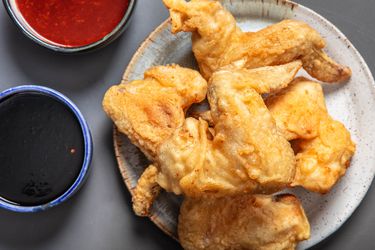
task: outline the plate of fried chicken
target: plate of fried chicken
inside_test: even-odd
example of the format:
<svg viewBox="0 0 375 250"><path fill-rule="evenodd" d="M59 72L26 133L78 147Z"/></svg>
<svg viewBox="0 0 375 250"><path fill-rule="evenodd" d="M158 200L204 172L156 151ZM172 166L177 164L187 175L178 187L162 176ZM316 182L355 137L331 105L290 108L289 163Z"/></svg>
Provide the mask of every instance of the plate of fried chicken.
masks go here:
<svg viewBox="0 0 375 250"><path fill-rule="evenodd" d="M289 1L261 0L162 0L170 12L170 19L159 26L139 48L125 71L122 81L108 90L103 101L103 108L114 123L114 145L120 171L133 198L133 208L137 215L150 217L162 230L180 242L184 249L306 249L320 242L340 227L349 217L360 203L372 182L375 171L375 160L373 152L375 133L370 127L375 121L375 114L370 107L375 105L374 80L364 60L346 37L331 23L313 11Z"/></svg>

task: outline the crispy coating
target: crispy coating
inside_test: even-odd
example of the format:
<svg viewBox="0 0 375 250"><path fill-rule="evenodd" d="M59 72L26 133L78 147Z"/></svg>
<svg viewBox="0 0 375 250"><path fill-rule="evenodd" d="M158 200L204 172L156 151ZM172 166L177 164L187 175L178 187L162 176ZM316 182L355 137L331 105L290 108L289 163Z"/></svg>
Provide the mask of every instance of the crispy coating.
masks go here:
<svg viewBox="0 0 375 250"><path fill-rule="evenodd" d="M327 193L345 173L355 152L355 145L351 139L349 131L339 122L332 119L329 115L326 108L322 87L317 83L308 80L304 78L297 78L290 86L281 92L269 98L266 102L272 114L276 121L278 127L289 140L296 139L293 143L296 153L297 168L296 169L296 176L292 186L302 186L311 191L322 193Z"/></svg>
<svg viewBox="0 0 375 250"><path fill-rule="evenodd" d="M351 138L349 131L340 122L336 121L329 117L326 117L320 121L319 128L319 136L310 140L298 140L295 145L298 149L296 157L297 163L296 176L292 186L301 186L313 192L318 192L323 194L328 193L337 182L345 173L350 164L351 159L355 152L356 147Z"/></svg>
<svg viewBox="0 0 375 250"><path fill-rule="evenodd" d="M238 87L242 85L250 86L252 88L259 94L273 93L281 90L287 87L293 80L295 76L302 66L301 60L297 60L289 63L277 66L267 66L258 68L250 69L241 68L242 62L239 64L232 64L219 70L212 75L212 79L210 79L209 83L214 82L224 82L222 83L230 82L230 85Z"/></svg>
<svg viewBox="0 0 375 250"><path fill-rule="evenodd" d="M295 160L294 153L289 143L277 129L276 124L259 93L255 89L266 92L279 86L283 86L292 80L297 70L287 71L280 75L280 70L271 70L267 69L239 70L232 71L227 69L215 73L210 80L208 95L213 123L215 124L214 133L209 133L207 122L190 118L186 119L184 126L176 130L172 137L162 144L158 153L157 161L160 168L158 183L166 190L179 194L183 193L188 196L199 197L209 193L218 196L247 192L254 193L272 193L285 187L291 183L295 174ZM272 76L274 73L280 77Z"/></svg>
<svg viewBox="0 0 375 250"><path fill-rule="evenodd" d="M188 196L199 197L209 194L222 195L253 190L257 187L255 183L251 181L242 167L237 171L236 166L230 164L229 159L223 154L219 148L214 147L213 141L209 139L208 125L205 121L192 118L187 118L183 127L179 128L170 139L161 145L157 160L160 170L158 177L158 182L161 187L168 191L177 194L184 194Z"/></svg>
<svg viewBox="0 0 375 250"><path fill-rule="evenodd" d="M278 66L269 66L253 69L246 69L242 68L243 60L222 68L214 74L215 81L231 81L233 85L236 84L240 84L243 82L248 82L248 84L260 94L265 94L277 92L287 87L289 83L291 83L302 65L301 61L298 60L290 63ZM208 122L211 127L215 126L210 110L200 111L202 110L193 110L190 114L191 117L198 119L200 118ZM249 79L253 79L250 82Z"/></svg>
<svg viewBox="0 0 375 250"><path fill-rule="evenodd" d="M324 96L321 85L313 82L310 82L304 78L296 78L289 86L289 87L274 95L269 96L266 100L266 104L272 115L276 120L277 126L288 140L301 139L311 139L318 136L319 125L321 118L327 115L327 111L324 99Z"/></svg>
<svg viewBox="0 0 375 250"><path fill-rule="evenodd" d="M244 67L249 68L255 68L265 66L284 64L298 59L302 59L304 69L312 76L324 82L337 82L346 80L351 77L351 72L350 68L340 65L327 56L322 50L325 46L325 41L315 30L305 23L294 20L286 20L256 32L242 32L238 26L233 16L221 5L219 1L205 0L191 0L189 3L184 0L162 0L170 12L173 33L183 31L192 33L193 50L203 76L207 79L217 70L222 67L242 59L246 62Z"/></svg>
<svg viewBox="0 0 375 250"><path fill-rule="evenodd" d="M291 195L266 196L260 195L241 195L241 196L218 198L207 197L199 199L186 198L180 210L178 229L179 238L182 245L186 250L197 250L202 249L211 250L228 250L226 249L239 250L245 249L254 250L286 250L294 249L299 242L310 238L310 226L303 209L297 198Z"/></svg>
<svg viewBox="0 0 375 250"><path fill-rule="evenodd" d="M214 73L210 81L210 86L208 92L208 98L210 105L212 118L215 124L215 137L214 142L221 147L223 152L227 155L231 162L245 167L247 175L253 180L265 187L275 187L282 186L289 182L294 176L294 158L293 151L289 143L278 131L274 120L266 106L261 96L253 86L259 86L258 82L266 82L266 79L272 79L273 72L269 70L269 75L265 74L257 74L260 69L253 69L254 75L249 70L242 76L240 81L231 81L230 74L223 78L222 72ZM275 75L279 75L279 79L273 78L281 83L286 80L276 70ZM294 76L296 72L294 71L284 75Z"/></svg>
<svg viewBox="0 0 375 250"><path fill-rule="evenodd" d="M154 165L150 165L143 173L139 179L136 187L134 190L132 199L134 212L139 216L149 216L152 205L155 199L159 194L161 188L160 187L157 182L157 178L158 170Z"/></svg>
<svg viewBox="0 0 375 250"><path fill-rule="evenodd" d="M105 111L114 122L120 132L125 133L133 143L139 147L142 151L150 160L154 159L158 146L165 140L179 127L184 123L185 116L184 112L191 104L200 102L205 99L207 88L207 83L198 72L193 70L174 65L168 66L157 66L146 71L144 75L144 80L137 80L132 82L111 87L104 96L103 105Z"/></svg>

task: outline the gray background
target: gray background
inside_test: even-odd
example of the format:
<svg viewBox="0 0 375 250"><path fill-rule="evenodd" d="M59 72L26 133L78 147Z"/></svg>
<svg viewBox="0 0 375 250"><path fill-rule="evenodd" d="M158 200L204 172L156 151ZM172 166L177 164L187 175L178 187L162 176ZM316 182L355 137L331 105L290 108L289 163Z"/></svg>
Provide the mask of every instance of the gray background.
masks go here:
<svg viewBox="0 0 375 250"><path fill-rule="evenodd" d="M180 249L179 245L163 233L147 219L135 217L131 209L131 198L123 183L117 169L112 146L111 131L112 125L101 110L101 100L106 89L111 85L119 82L125 67L141 42L151 31L167 17L167 13L160 0L139 0L131 25L122 37L108 47L90 54L75 56L60 55L38 46L23 36L9 19L4 9L0 7L0 90L22 84L39 84L54 88L66 94L78 105L90 124L95 146L91 172L87 182L77 195L63 205L42 213L34 214L18 214L0 210L0 249L173 249ZM375 41L375 0L300 0L298 2L313 9L327 18L346 34L364 57L373 72L375 65L374 45ZM375 205L374 186L372 186L363 202L350 219L332 236L314 249L375 249Z"/></svg>

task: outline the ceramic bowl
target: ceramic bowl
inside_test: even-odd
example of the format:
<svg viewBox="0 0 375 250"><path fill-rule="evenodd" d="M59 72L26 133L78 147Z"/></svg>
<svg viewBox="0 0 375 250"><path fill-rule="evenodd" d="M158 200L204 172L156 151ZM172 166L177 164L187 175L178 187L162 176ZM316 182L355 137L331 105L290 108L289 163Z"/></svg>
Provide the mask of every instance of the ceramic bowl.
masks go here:
<svg viewBox="0 0 375 250"><path fill-rule="evenodd" d="M106 46L112 42L120 36L125 30L129 24L136 4L137 0L129 0L128 8L124 16L118 25L108 34L104 37L98 41L84 46L76 47L70 47L59 45L54 44L49 42L41 36L29 26L18 9L16 5L16 0L3 0L3 3L10 17L16 25L22 32L26 36L36 43L51 50L68 54L72 54L76 53L92 51Z"/></svg>
<svg viewBox="0 0 375 250"><path fill-rule="evenodd" d="M245 31L255 31L284 19L292 19L301 20L307 23L319 32L325 39L327 43L325 50L334 60L351 67L353 75L349 82L341 84L323 84L327 104L329 112L333 118L343 123L350 131L353 139L357 145L357 151L346 174L334 188L328 194L324 195L308 192L300 188L286 191L297 196L302 202L311 225L311 238L299 244L299 249L306 249L318 243L336 231L350 216L358 206L364 197L372 182L375 172L375 157L374 153L375 131L369 124L375 124L375 113L371 107L375 107L375 85L373 77L365 61L345 35L326 19L312 10L291 1L271 0L219 0L234 15L240 28ZM146 69L156 65L164 65L174 63L190 68L197 69L191 45L191 35L187 33L172 34L170 30L170 23L168 20L155 29L140 47L128 65L123 77L122 83L137 79L142 79ZM126 185L132 194L140 176L149 163L141 152L129 141L127 137L115 130L114 135L114 145L119 168ZM173 238L177 239L177 224L180 205L182 198L163 191L153 205L151 219L156 225ZM312 78L301 70L300 75Z"/></svg>
<svg viewBox="0 0 375 250"><path fill-rule="evenodd" d="M76 105L72 101L62 94L52 89L46 87L31 85L25 85L8 89L0 93L0 102L6 98L12 95L19 93L29 93L27 92L40 93L49 96L59 101L64 104L67 108L71 110L76 117L81 127L84 141L84 160L82 165L81 170L78 176L74 182L62 195L55 199L45 204L34 206L26 206L16 205L3 199L0 199L0 207L9 210L17 212L37 212L45 210L58 205L70 198L74 194L76 193L83 184L88 174L89 167L91 162L93 150L93 145L90 131L86 121Z"/></svg>

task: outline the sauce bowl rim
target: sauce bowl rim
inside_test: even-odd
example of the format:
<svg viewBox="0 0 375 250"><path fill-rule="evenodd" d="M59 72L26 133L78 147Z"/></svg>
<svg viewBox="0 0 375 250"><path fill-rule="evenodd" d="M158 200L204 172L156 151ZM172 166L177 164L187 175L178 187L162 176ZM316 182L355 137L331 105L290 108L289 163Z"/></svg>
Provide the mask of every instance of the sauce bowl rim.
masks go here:
<svg viewBox="0 0 375 250"><path fill-rule="evenodd" d="M54 51L63 53L68 54L72 54L91 51L105 46L109 44L118 38L125 30L130 22L133 13L137 2L137 0L128 0L128 7L123 17L116 27L109 33L101 39L93 43L87 45L74 47L70 47L49 43L47 39L43 40L38 37L34 33L20 21L15 11L18 11L22 17L22 15L18 9L16 10L12 7L11 0L3 0L3 3L8 14L12 20L21 31L26 36L33 41L39 45Z"/></svg>
<svg viewBox="0 0 375 250"><path fill-rule="evenodd" d="M81 112L75 104L67 97L63 94L53 89L47 87L36 85L22 85L15 87L9 88L1 92L0 93L0 102L4 99L14 94L32 92L37 93L41 93L51 97L59 101L71 110L75 116L79 123L82 131L82 135L84 140L84 160L79 174L76 178L73 184L61 195L53 200L48 202L44 204L33 206L24 206L15 204L0 197L0 207L11 211L24 213L27 212L36 212L43 211L50 208L60 204L68 199L81 187L87 176L93 153L93 144L91 135L89 127L86 121Z"/></svg>

